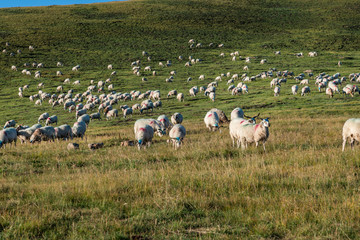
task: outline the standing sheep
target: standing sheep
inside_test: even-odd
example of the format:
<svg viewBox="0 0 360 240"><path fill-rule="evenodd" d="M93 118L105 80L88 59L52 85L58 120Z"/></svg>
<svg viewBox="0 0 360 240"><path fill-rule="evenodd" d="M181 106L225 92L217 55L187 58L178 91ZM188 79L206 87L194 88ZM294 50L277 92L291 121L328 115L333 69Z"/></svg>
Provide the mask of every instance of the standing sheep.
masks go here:
<svg viewBox="0 0 360 240"><path fill-rule="evenodd" d="M85 122L86 126L88 126L90 122L90 116L87 114L85 114L81 116L76 120L79 122Z"/></svg>
<svg viewBox="0 0 360 240"><path fill-rule="evenodd" d="M223 113L225 112L221 110L216 108L212 108L210 111L216 112L219 118L219 122L220 124L224 123L228 123L229 121L225 113Z"/></svg>
<svg viewBox="0 0 360 240"><path fill-rule="evenodd" d="M55 139L55 131L54 127L50 126L46 126L44 127L43 127L36 129L32 135L31 135L30 139L30 143L45 141L54 141Z"/></svg>
<svg viewBox="0 0 360 240"><path fill-rule="evenodd" d="M45 120L51 116L46 112L42 114L41 114L38 119L38 123L40 123L40 121Z"/></svg>
<svg viewBox="0 0 360 240"><path fill-rule="evenodd" d="M205 115L204 120L206 126L210 131L214 131L218 129L219 129L219 118L216 112L210 111Z"/></svg>
<svg viewBox="0 0 360 240"><path fill-rule="evenodd" d="M307 86L306 86L302 88L301 96L305 96L305 95L310 93L310 88Z"/></svg>
<svg viewBox="0 0 360 240"><path fill-rule="evenodd" d="M82 140L84 136L86 131L86 123L82 121L80 122L75 122L72 128L72 131L73 137L81 137Z"/></svg>
<svg viewBox="0 0 360 240"><path fill-rule="evenodd" d="M182 101L184 101L184 94L183 93L179 93L177 96L177 100L181 102Z"/></svg>
<svg viewBox="0 0 360 240"><path fill-rule="evenodd" d="M274 89L274 96L279 96L280 92L280 87L278 86L277 85Z"/></svg>
<svg viewBox="0 0 360 240"><path fill-rule="evenodd" d="M17 136L17 132L15 128L11 127L9 128L7 128L0 131L0 148L4 146L5 149L6 144L14 142L15 147L16 146Z"/></svg>
<svg viewBox="0 0 360 240"><path fill-rule="evenodd" d="M350 118L344 123L342 135L343 137L342 152L343 150L344 152L347 139L351 140L350 141L351 148L353 149L355 141L356 142L360 142L360 118Z"/></svg>
<svg viewBox="0 0 360 240"><path fill-rule="evenodd" d="M139 128L137 132L135 133L135 137L138 144L138 149L140 150L142 145L146 145L149 147L151 144L152 139L154 134L154 132L153 128L149 125L145 125Z"/></svg>
<svg viewBox="0 0 360 240"><path fill-rule="evenodd" d="M175 149L179 148L182 143L183 140L186 134L186 130L185 127L180 124L177 124L173 126L169 133L170 140L173 144L175 148Z"/></svg>
<svg viewBox="0 0 360 240"><path fill-rule="evenodd" d="M71 139L71 140L73 139L73 135L71 126L66 124L54 128L55 132L55 138L60 139L67 139L65 140Z"/></svg>
<svg viewBox="0 0 360 240"><path fill-rule="evenodd" d="M292 94L295 95L297 94L298 90L298 86L297 85L293 85L291 89L292 89Z"/></svg>
<svg viewBox="0 0 360 240"><path fill-rule="evenodd" d="M173 126L172 124L166 115L161 115L156 119L162 123L165 129L169 129Z"/></svg>
<svg viewBox="0 0 360 240"><path fill-rule="evenodd" d="M17 137L20 139L21 143L25 143L27 141L25 140L30 140L31 135L33 134L35 130L42 127L40 124L34 124L34 125L30 127L25 129L21 129L17 130Z"/></svg>
<svg viewBox="0 0 360 240"><path fill-rule="evenodd" d="M46 121L45 125L48 126L50 124L56 123L57 126L58 119L56 115L55 115L48 117L46 120Z"/></svg>

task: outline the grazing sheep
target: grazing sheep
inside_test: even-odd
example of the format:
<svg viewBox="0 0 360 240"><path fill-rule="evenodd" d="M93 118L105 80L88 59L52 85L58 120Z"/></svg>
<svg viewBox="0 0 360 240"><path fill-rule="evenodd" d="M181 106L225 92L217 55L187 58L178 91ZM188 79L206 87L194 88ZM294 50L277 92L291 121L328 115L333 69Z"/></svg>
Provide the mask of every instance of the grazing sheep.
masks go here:
<svg viewBox="0 0 360 240"><path fill-rule="evenodd" d="M297 85L293 85L291 89L292 89L292 94L295 95L297 94L298 90L298 86Z"/></svg>
<svg viewBox="0 0 360 240"><path fill-rule="evenodd" d="M210 92L209 96L210 100L214 102L215 100L215 92Z"/></svg>
<svg viewBox="0 0 360 240"><path fill-rule="evenodd" d="M36 129L32 135L31 135L30 139L30 143L45 141L55 141L55 131L54 127L50 126L47 126L43 127Z"/></svg>
<svg viewBox="0 0 360 240"><path fill-rule="evenodd" d="M206 126L210 131L214 131L218 129L219 129L219 118L216 112L210 111L208 112L207 112L204 118L204 121Z"/></svg>
<svg viewBox="0 0 360 240"><path fill-rule="evenodd" d="M118 111L117 109L114 109L110 110L106 110L105 109L104 114L107 120L118 117Z"/></svg>
<svg viewBox="0 0 360 240"><path fill-rule="evenodd" d="M51 116L46 112L42 114L41 114L38 119L38 123L40 123L40 121L45 120Z"/></svg>
<svg viewBox="0 0 360 240"><path fill-rule="evenodd" d="M344 123L342 135L343 137L342 151L344 151L347 140L348 138L350 141L350 143L352 150L354 147L355 142L359 142L360 140L360 119L358 118L350 118Z"/></svg>
<svg viewBox="0 0 360 240"><path fill-rule="evenodd" d="M326 95L329 95L329 98L332 98L334 95L334 91L330 88L326 88L326 92L325 90Z"/></svg>
<svg viewBox="0 0 360 240"><path fill-rule="evenodd" d="M175 124L171 129L169 133L170 141L171 142L173 143L175 149L179 148L182 143L183 140L186 135L186 131L185 127L180 124Z"/></svg>
<svg viewBox="0 0 360 240"><path fill-rule="evenodd" d="M221 110L216 108L213 108L209 111L216 112L217 114L219 119L219 123L221 124L224 123L228 123L229 121L224 111Z"/></svg>
<svg viewBox="0 0 360 240"><path fill-rule="evenodd" d="M233 145L236 138L238 147L240 142L241 144L242 149L246 149L248 144L248 143L252 143L255 142L256 146L257 147L260 141L262 141L264 150L265 152L265 144L269 136L269 132L268 127L269 129L270 125L268 118L264 119L262 119L262 120L259 124L249 123L244 123L236 125L232 125L231 122L229 127L230 131L230 135L233 140ZM234 123L239 121L241 119L235 119L236 121Z"/></svg>
<svg viewBox="0 0 360 240"><path fill-rule="evenodd" d="M134 126L134 130L135 136L139 128L143 127L144 125L148 125L152 127L153 129L153 131L157 133L159 137L161 137L166 134L166 131L164 126L160 121L153 119L139 119L135 122Z"/></svg>
<svg viewBox="0 0 360 240"><path fill-rule="evenodd" d="M25 129L20 129L18 130L17 128L17 137L20 139L21 143L25 143L27 141L25 140L30 140L31 135L33 134L35 130L42 127L42 125L38 124L34 124L33 126Z"/></svg>
<svg viewBox="0 0 360 240"><path fill-rule="evenodd" d="M184 94L183 93L179 93L177 96L177 100L181 102L182 101L184 101Z"/></svg>
<svg viewBox="0 0 360 240"><path fill-rule="evenodd" d="M39 99L35 102L35 105L42 105L42 101L43 100Z"/></svg>
<svg viewBox="0 0 360 240"><path fill-rule="evenodd" d="M58 119L56 115L54 115L49 117L46 119L45 125L48 126L50 124L56 123L57 126Z"/></svg>
<svg viewBox="0 0 360 240"><path fill-rule="evenodd" d="M302 85L309 84L309 80L307 79L303 79L305 80L300 81L300 85Z"/></svg>
<svg viewBox="0 0 360 240"><path fill-rule="evenodd" d="M154 108L158 108L162 107L162 102L159 100L153 103Z"/></svg>
<svg viewBox="0 0 360 240"><path fill-rule="evenodd" d="M154 105L152 101L150 100L146 100L142 102L141 105L140 113L141 113L145 110L147 110L147 111L151 109L151 112L153 112Z"/></svg>
<svg viewBox="0 0 360 240"><path fill-rule="evenodd" d="M56 74L56 76L62 76L64 74L60 71L57 71Z"/></svg>
<svg viewBox="0 0 360 240"><path fill-rule="evenodd" d="M168 92L167 98L169 98L171 96L176 96L177 94L177 90L172 90Z"/></svg>
<svg viewBox="0 0 360 240"><path fill-rule="evenodd" d="M87 114L85 114L81 116L76 120L79 122L85 122L87 126L88 126L88 125L90 122L90 116Z"/></svg>
<svg viewBox="0 0 360 240"><path fill-rule="evenodd" d="M97 113L93 113L90 115L90 119L92 120L96 119L101 120L101 115L98 111Z"/></svg>
<svg viewBox="0 0 360 240"><path fill-rule="evenodd" d="M133 113L133 109L131 108L125 108L127 109L123 109L123 115L125 119L128 115L132 115Z"/></svg>
<svg viewBox="0 0 360 240"><path fill-rule="evenodd" d="M274 89L274 96L279 96L280 92L280 87L278 86L277 85Z"/></svg>
<svg viewBox="0 0 360 240"><path fill-rule="evenodd" d="M107 67L108 70L112 70L113 69L113 65L111 64L110 63Z"/></svg>
<svg viewBox="0 0 360 240"><path fill-rule="evenodd" d="M195 97L196 95L199 91L198 87L197 86L193 86L195 87L192 87L189 91L190 96Z"/></svg>
<svg viewBox="0 0 360 240"><path fill-rule="evenodd" d="M54 128L55 132L55 138L60 139L64 139L68 140L69 138L72 139L73 139L73 135L71 126L66 124Z"/></svg>
<svg viewBox="0 0 360 240"><path fill-rule="evenodd" d="M166 115L161 115L156 119L162 123L165 129L169 129L173 126L172 124Z"/></svg>
<svg viewBox="0 0 360 240"><path fill-rule="evenodd" d="M12 128L7 128L0 131L0 148L4 146L5 149L6 144L14 142L15 147L16 146L17 136L17 132L15 128L11 127Z"/></svg>
<svg viewBox="0 0 360 240"><path fill-rule="evenodd" d="M305 94L309 94L310 92L310 88L308 86L304 86L306 87L303 87L301 92L301 96L305 96Z"/></svg>
<svg viewBox="0 0 360 240"><path fill-rule="evenodd" d="M231 113L231 121L237 118L242 118L244 117L244 113L242 109L238 107L234 109Z"/></svg>
<svg viewBox="0 0 360 240"><path fill-rule="evenodd" d="M179 113L175 112L177 113L175 113L171 116L171 120L172 124L176 125L177 124L181 124L183 120L183 116Z"/></svg>
<svg viewBox="0 0 360 240"><path fill-rule="evenodd" d="M138 130L135 134L135 138L138 144L138 149L140 150L142 145L144 145L150 147L151 143L154 133L154 131L152 127L146 124L138 129Z"/></svg>
<svg viewBox="0 0 360 240"><path fill-rule="evenodd" d="M76 119L77 119L81 116L87 113L87 109L82 109L77 111L76 112Z"/></svg>
<svg viewBox="0 0 360 240"><path fill-rule="evenodd" d="M61 62L57 62L57 67L63 67L63 63Z"/></svg>
<svg viewBox="0 0 360 240"><path fill-rule="evenodd" d="M4 126L4 130L6 128L12 127L15 127L16 123L16 121L14 120L10 120L6 122Z"/></svg>
<svg viewBox="0 0 360 240"><path fill-rule="evenodd" d="M82 140L84 136L86 131L86 123L82 121L80 122L75 122L72 128L72 131L73 137L81 137Z"/></svg>

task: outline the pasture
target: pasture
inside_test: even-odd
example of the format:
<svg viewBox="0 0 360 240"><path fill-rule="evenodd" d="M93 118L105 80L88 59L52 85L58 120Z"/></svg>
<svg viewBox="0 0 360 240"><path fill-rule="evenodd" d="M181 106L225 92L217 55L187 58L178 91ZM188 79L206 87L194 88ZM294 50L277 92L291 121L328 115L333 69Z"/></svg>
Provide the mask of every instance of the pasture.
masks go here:
<svg viewBox="0 0 360 240"><path fill-rule="evenodd" d="M40 107L29 101L29 96L38 93L38 83L44 82L43 92L54 94L58 85L64 86L64 93L73 88L74 94L86 91L92 79L96 82L110 78L116 92L161 90L162 107L142 114L137 111L125 120L120 113L119 118L91 122L84 139L73 139L81 145L79 151L67 151L67 141L43 142L36 144L20 144L0 149L0 239L162 239L166 238L247 239L359 239L359 145L352 152L347 144L345 152L341 151L343 123L349 118L360 116L359 93L352 97L336 93L332 99L317 90L314 77L307 76L311 93L305 96L291 94L291 86L299 83L292 77L287 77L287 84L282 84L280 96L275 97L269 82L275 77L260 78L247 83L250 93L234 96L227 90L229 77L219 80L214 103L201 92L195 97L189 97L189 88L205 86L223 73L255 76L274 67L278 71L292 71L296 76L310 69L316 75L325 72L330 75L338 73L348 78L341 88L349 83L349 74L359 72L359 27L354 24L359 17L357 1L335 2L325 0L316 2L295 0L251 1L198 1L138 0L126 2L64 6L0 9L0 50L6 49L0 56L0 124L14 118L18 124L35 125L40 114L46 112L59 117L59 124L72 124L76 121L74 112L70 113L61 105L53 108L45 100ZM234 107L240 107L250 116L270 117L270 134L265 151L252 145L246 150L233 148L227 124L223 124L221 131L211 132L206 128L203 119L207 111L215 107L223 110L229 118ZM176 151L166 143L168 136L154 137L151 147L140 151L135 147L120 147L120 141L134 140L133 122L141 118L156 118L162 114L169 116L178 111L184 116L183 124L187 131L183 146ZM166 98L167 93L174 89L185 94L185 102L178 102L175 97ZM140 59L141 77L133 74L131 63ZM88 149L87 143L104 142L104 148L93 151ZM44 68L23 67L23 63L44 63ZM124 104L132 105L143 101L138 99L113 105L117 109ZM24 98L18 97L18 88L27 84L31 87L24 91ZM189 56L202 61L185 68ZM202 47L190 48L189 39L202 43ZM230 53L238 51L242 57L233 62ZM80 85L64 84L66 77L72 81L80 80ZM176 71L173 82L165 82L171 71ZM158 62L173 61L170 67L160 67ZM309 51L318 51L318 57L307 57ZM157 75L142 70L150 65ZM32 72L31 76L20 73L25 68ZM34 72L41 70L41 77L35 80ZM148 51L151 61L141 54ZM251 57L251 63L245 63L245 57ZM79 63L80 71L71 71ZM18 71L11 71L11 65L16 65ZM58 61L64 63L63 67L55 66ZM64 75L56 77L56 71L61 71ZM303 51L303 58L294 56ZM260 64L261 59L267 59L266 64ZM248 71L242 70L245 65L250 66ZM114 65L112 70L107 69L108 64ZM203 73L206 80L198 80ZM281 55L273 54L280 49ZM104 94L111 92L105 87ZM145 76L149 81L140 81ZM30 52L29 45L35 46ZM241 81L235 80L235 86Z"/></svg>

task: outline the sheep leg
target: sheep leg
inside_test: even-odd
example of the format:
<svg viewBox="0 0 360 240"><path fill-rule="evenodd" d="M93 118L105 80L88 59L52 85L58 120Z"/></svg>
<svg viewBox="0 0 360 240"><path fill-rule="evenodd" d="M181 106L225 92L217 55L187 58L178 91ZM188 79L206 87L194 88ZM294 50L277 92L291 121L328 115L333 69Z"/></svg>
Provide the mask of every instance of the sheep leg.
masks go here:
<svg viewBox="0 0 360 240"><path fill-rule="evenodd" d="M347 139L346 137L343 138L342 151L344 152Z"/></svg>
<svg viewBox="0 0 360 240"><path fill-rule="evenodd" d="M355 139L353 138L352 137L350 141L351 147L352 151L354 148Z"/></svg>

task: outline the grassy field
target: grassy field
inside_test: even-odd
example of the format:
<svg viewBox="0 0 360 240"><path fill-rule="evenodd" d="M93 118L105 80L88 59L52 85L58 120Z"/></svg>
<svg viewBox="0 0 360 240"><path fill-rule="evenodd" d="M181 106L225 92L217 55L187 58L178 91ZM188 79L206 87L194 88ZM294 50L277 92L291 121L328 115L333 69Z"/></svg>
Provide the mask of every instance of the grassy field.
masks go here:
<svg viewBox="0 0 360 240"><path fill-rule="evenodd" d="M44 82L44 92L55 93L56 86L63 85L66 92L73 88L75 93L84 93L93 78L95 82L109 78L112 71L118 72L111 79L117 92L161 90L163 108L141 115L137 113L128 119L92 121L86 133L87 138L73 140L80 144L80 151L67 151L67 142L25 144L0 150L0 239L273 239L358 239L360 230L359 171L360 163L358 145L353 152L348 145L345 152L341 152L342 126L348 118L360 116L359 95L352 98L337 94L331 99L316 90L313 77L309 77L311 94L304 97L291 95L291 86L297 82L292 78L282 85L280 97L274 97L269 78L247 83L249 94L233 96L227 91L227 78L223 78L217 89L215 102L200 94L193 98L187 93L192 86L205 86L222 73L256 75L271 68L293 71L297 75L311 68L315 75L325 72L331 75L339 72L343 77L360 70L360 29L358 23L360 19L358 1L259 0L255 1L137 0L124 2L82 5L0 9L0 50L6 49L7 53L0 53L0 123L14 118L19 124L33 125L41 113L46 112L59 116L59 124L74 124L75 114L64 111L62 106L53 108L45 101L42 106L35 106L27 97L38 92L37 83ZM214 107L221 109L229 116L233 108L241 107L248 116L260 113L264 117L270 117L271 127L266 153L260 148L251 147L245 151L232 147L226 123L220 132L209 132L202 121L206 112ZM121 147L120 141L134 140L133 125L136 119L164 114L169 116L175 112L182 112L187 133L183 147L176 151L165 143L169 136L155 137L151 147L140 152L134 147ZM140 77L133 74L130 63L140 59L142 68L150 66L159 74L155 76L142 70ZM45 68L25 67L32 72L32 76L21 75L24 63L44 62ZM185 94L185 102L166 97L167 92L174 89ZM104 142L105 148L94 151L87 149L87 143ZM189 56L204 60L188 68L184 66ZM21 100L18 96L18 87L29 84L30 88ZM65 78L82 81L80 86L62 84ZM231 61L230 53L239 50L242 60ZM190 49L188 42L191 38L204 47ZM164 81L174 69L177 73L172 84ZM173 66L161 68L157 63L172 60ZM317 51L320 56L313 58L307 57L308 51ZM152 57L151 63L141 54L146 50ZM225 48L209 47L211 42L217 45L223 42ZM78 63L82 66L77 73L70 69ZM34 79L35 70L41 70L41 79ZM300 59L293 55L301 51L306 55ZM133 105L142 101L135 100L121 104ZM251 63L245 64L244 57L252 57ZM58 61L64 62L64 67L55 67ZM107 64L113 64L115 70L107 70ZM197 79L202 73L207 77L204 81ZM34 45L35 51L28 51L28 45ZM11 65L17 65L18 71L11 71ZM269 61L263 65L258 64L264 58ZM273 55L276 50L283 52L280 56ZM63 72L64 76L55 76L58 70ZM179 55L185 56L183 62L177 59ZM245 65L249 65L249 71L242 71ZM338 61L344 62L341 67L336 66ZM141 82L142 77L147 77L149 81ZM185 81L189 77L194 79L190 82Z"/></svg>

